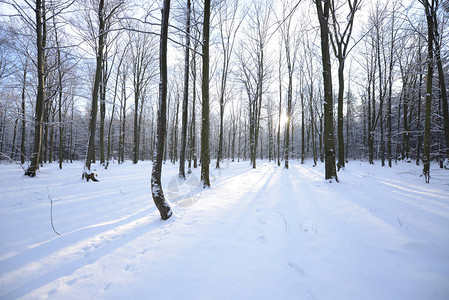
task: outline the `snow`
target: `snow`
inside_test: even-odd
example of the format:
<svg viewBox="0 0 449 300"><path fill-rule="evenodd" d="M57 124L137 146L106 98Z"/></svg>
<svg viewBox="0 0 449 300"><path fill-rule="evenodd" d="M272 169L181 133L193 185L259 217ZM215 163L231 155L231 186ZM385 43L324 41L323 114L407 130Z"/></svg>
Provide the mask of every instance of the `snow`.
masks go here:
<svg viewBox="0 0 449 300"><path fill-rule="evenodd" d="M0 164L0 299L309 299L449 299L449 172L432 165L430 184L424 183L421 166L402 162L391 168L351 160L339 174L340 183L328 183L323 179L324 165L293 164L288 171L269 162L260 163L255 171L248 163L224 163L222 170L211 169L211 189L201 189L199 169L194 169L185 181L178 178L178 165L164 164L162 178L164 193L171 202L174 214L168 221L161 221L151 197L151 163L112 165L106 170L96 165L99 183L81 181L83 164L78 162L58 170L57 164L45 165L34 179L26 177L17 165ZM50 220L50 199L53 200L53 220L60 237L53 232Z"/></svg>

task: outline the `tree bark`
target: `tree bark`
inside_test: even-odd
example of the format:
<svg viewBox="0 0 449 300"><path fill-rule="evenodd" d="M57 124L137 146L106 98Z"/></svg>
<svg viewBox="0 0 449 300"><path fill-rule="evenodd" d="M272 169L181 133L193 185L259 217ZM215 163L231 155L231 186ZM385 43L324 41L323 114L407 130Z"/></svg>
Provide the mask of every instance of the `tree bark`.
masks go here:
<svg viewBox="0 0 449 300"><path fill-rule="evenodd" d="M102 72L103 54L105 37L106 33L104 29L105 29L104 6L104 0L100 0L98 9L99 25L98 50L96 58L96 68L94 84L92 96L92 101L90 118L89 129L89 135L87 155L86 160L84 173L88 176L91 172L91 165L94 160L96 124L98 108L98 101Z"/></svg>
<svg viewBox="0 0 449 300"><path fill-rule="evenodd" d="M163 4L160 45L160 72L159 95L159 103L157 129L156 144L156 150L153 159L153 165L151 183L152 195L154 202L160 213L162 220L167 220L173 214L170 205L166 200L163 193L161 181L162 163L166 132L166 114L167 92L167 50L168 34L169 18L170 0L164 0Z"/></svg>
<svg viewBox="0 0 449 300"><path fill-rule="evenodd" d="M448 104L446 84L445 80L445 76L442 63L441 54L442 37L440 37L438 30L438 26L436 12L433 16L434 39L435 49L435 59L436 61L438 74L442 105L443 119L443 128L446 147L446 157L447 163L446 167L449 167L449 117Z"/></svg>
<svg viewBox="0 0 449 300"><path fill-rule="evenodd" d="M25 153L26 127L26 113L25 109L26 105L25 106L26 85L26 81L27 71L28 61L26 61L24 71L23 78L23 82L21 100L22 100L21 107L21 119L22 123L21 130L21 164L25 164Z"/></svg>
<svg viewBox="0 0 449 300"><path fill-rule="evenodd" d="M186 45L185 49L184 82L183 101L182 124L181 143L180 156L179 173L179 177L184 179L186 178L185 171L185 160L187 137L188 106L189 82L189 66L190 60L189 56L190 50L190 25L191 5L190 0L187 0L187 6L186 29Z"/></svg>
<svg viewBox="0 0 449 300"><path fill-rule="evenodd" d="M335 179L338 183L338 180L335 162L335 151L334 132L333 103L332 84L331 65L329 49L329 27L328 23L329 19L329 7L330 9L329 1L317 0L315 1L317 9L320 26L322 58L323 69L324 91L324 140L325 162L325 180L331 180ZM324 2L324 7L322 6L322 2Z"/></svg>
<svg viewBox="0 0 449 300"><path fill-rule="evenodd" d="M428 47L427 70L427 83L426 90L425 111L424 134L423 164L423 172L425 179L426 183L430 183L430 155L431 133L431 113L432 91L433 67L433 51L434 53L433 45L434 41L433 30L434 29L433 22L433 14L435 13L434 6L434 0L432 0L432 4L429 4L429 0L425 0L424 4L425 8L427 22L428 32Z"/></svg>
<svg viewBox="0 0 449 300"><path fill-rule="evenodd" d="M209 72L209 37L210 15L210 0L205 0L204 5L203 39L203 64L202 69L203 73L202 84L202 120L201 143L201 179L203 183L203 187L210 187L209 170L210 158L209 151L210 153L209 144Z"/></svg>
<svg viewBox="0 0 449 300"><path fill-rule="evenodd" d="M36 19L36 30L37 36L36 40L37 50L37 60L38 86L35 110L35 130L33 148L30 165L25 174L29 176L34 177L39 166L40 156L42 146L43 114L45 98L44 66L43 32L42 15L42 0L36 0L36 7L35 11Z"/></svg>

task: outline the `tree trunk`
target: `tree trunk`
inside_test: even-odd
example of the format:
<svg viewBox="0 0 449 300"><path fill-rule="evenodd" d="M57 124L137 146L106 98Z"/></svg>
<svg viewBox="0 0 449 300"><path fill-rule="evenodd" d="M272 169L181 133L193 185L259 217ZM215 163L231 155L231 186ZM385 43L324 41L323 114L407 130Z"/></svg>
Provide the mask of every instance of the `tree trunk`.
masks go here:
<svg viewBox="0 0 449 300"><path fill-rule="evenodd" d="M139 105L140 95L140 80L138 77L138 79L134 81L137 82L137 87L135 83L134 89L135 87L134 96L134 114L133 125L134 123L133 130L133 164L137 164L138 160L139 145L138 124ZM137 75L140 76L140 73Z"/></svg>
<svg viewBox="0 0 449 300"><path fill-rule="evenodd" d="M279 166L281 165L280 158L280 133L281 125L282 105L282 74L281 69L282 57L280 52L279 63L279 102L278 121L277 140L277 165Z"/></svg>
<svg viewBox="0 0 449 300"><path fill-rule="evenodd" d="M160 72L159 95L158 124L157 122L156 151L153 160L153 165L151 183L152 195L154 202L160 213L162 220L167 220L173 214L170 205L166 200L163 193L161 181L162 163L166 132L166 115L167 93L167 48L168 32L169 18L170 0L164 0L163 4L160 45Z"/></svg>
<svg viewBox="0 0 449 300"><path fill-rule="evenodd" d="M203 34L203 62L202 95L202 120L201 143L201 179L203 183L203 187L210 187L209 170L210 157L209 152L210 152L209 145L209 75L209 43L210 9L210 0L204 0L204 11Z"/></svg>
<svg viewBox="0 0 449 300"><path fill-rule="evenodd" d="M447 163L446 167L449 167L449 118L448 103L446 86L445 79L445 74L443 68L441 56L441 49L442 41L439 34L438 28L436 12L433 16L434 39L435 49L435 57L437 66L439 82L441 97L443 117L443 128L446 147L446 157Z"/></svg>
<svg viewBox="0 0 449 300"><path fill-rule="evenodd" d="M433 22L434 4L434 0L432 0L432 5L429 4L428 0L424 1L428 30L428 47L427 70L427 81L426 92L425 111L424 134L423 164L423 174L424 174L426 183L430 183L430 155L431 133L431 113L432 91L433 67L433 51L434 53L433 44L433 28L434 30Z"/></svg>
<svg viewBox="0 0 449 300"><path fill-rule="evenodd" d="M91 175L91 164L94 160L96 124L98 107L98 103L99 91L101 81L103 56L104 43L106 36L105 27L104 12L104 0L100 0L99 5L98 13L99 17L99 25L98 50L96 60L96 68L94 84L92 96L92 100L90 120L89 127L89 137L87 155L86 159L85 170L83 175Z"/></svg>
<svg viewBox="0 0 449 300"><path fill-rule="evenodd" d="M62 95L63 97L62 90L63 89L62 82L63 76L61 62L61 57L60 48L57 29L55 19L53 19L55 32L55 36L57 48L57 52L58 74L58 105L59 137L59 141L58 156L59 168L62 169L63 159L64 159L63 154L63 132L62 109Z"/></svg>
<svg viewBox="0 0 449 300"><path fill-rule="evenodd" d="M191 160L193 160L193 168L197 168L196 142L196 55L194 52L192 55L192 82L193 80L192 89L192 98L193 96L192 103L192 112L190 130L190 150L189 169L190 171L191 165Z"/></svg>
<svg viewBox="0 0 449 300"><path fill-rule="evenodd" d="M185 172L185 159L187 138L188 106L188 98L189 88L188 90L189 82L189 66L190 58L189 60L190 46L190 23L191 5L190 0L187 0L187 9L186 32L186 46L185 51L184 82L183 103L182 122L181 145L180 154L179 177L186 179Z"/></svg>
<svg viewBox="0 0 449 300"><path fill-rule="evenodd" d="M22 108L21 115L22 124L21 129L21 152L21 164L25 164L25 151L26 127L26 114L25 110L26 104L25 106L26 85L26 79L27 71L28 61L26 61L24 71L23 78L23 82L21 100L22 100L21 107Z"/></svg>
<svg viewBox="0 0 449 300"><path fill-rule="evenodd" d="M44 59L43 36L42 11L42 0L36 0L36 7L35 11L36 17L36 28L37 36L36 40L37 48L37 60L38 85L36 102L35 111L35 129L33 149L30 166L24 174L33 177L36 175L36 171L39 167L40 156L42 145L42 130L43 114L45 98L44 69Z"/></svg>
<svg viewBox="0 0 449 300"><path fill-rule="evenodd" d="M344 60L339 60L338 77L339 84L338 93L337 117L337 130L338 148L338 152L337 169L339 172L340 168L345 167L344 137L343 130L343 108L344 86Z"/></svg>
<svg viewBox="0 0 449 300"><path fill-rule="evenodd" d="M335 151L334 132L333 103L332 84L331 65L329 49L329 29L328 25L329 15L329 1L324 1L324 8L322 5L323 0L316 0L316 4L320 26L323 71L324 89L324 134L325 168L325 180L331 180L335 179L338 183L338 180L335 162Z"/></svg>
<svg viewBox="0 0 449 300"><path fill-rule="evenodd" d="M107 58L103 57L102 62L102 73L100 87L100 124L99 128L100 132L99 134L100 150L100 163L103 164L105 163L105 151L104 147L105 143L104 138L105 140L104 134L106 107L106 99L107 77Z"/></svg>

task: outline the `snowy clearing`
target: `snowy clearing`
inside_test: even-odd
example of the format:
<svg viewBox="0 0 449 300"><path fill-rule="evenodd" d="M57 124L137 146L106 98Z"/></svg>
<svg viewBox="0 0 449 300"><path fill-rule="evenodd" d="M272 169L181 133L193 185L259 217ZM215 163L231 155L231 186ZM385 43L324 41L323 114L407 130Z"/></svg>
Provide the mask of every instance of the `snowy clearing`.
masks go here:
<svg viewBox="0 0 449 300"><path fill-rule="evenodd" d="M430 184L425 184L420 174L423 167L402 163L391 168L353 161L339 174L340 184L325 182L323 178L324 163L317 166L294 164L289 171L267 162L261 163L255 171L246 163L224 163L221 170L211 169L212 188L203 190L198 186L199 168L184 181L177 179L178 165L164 164L163 169L164 192L172 204L175 215L167 221L161 221L150 195L151 163L111 165L107 171L97 166L100 183L81 182L82 163L67 165L60 171L55 164L44 166L36 178L26 177L17 165L0 164L0 298L53 299L449 299L449 172L432 165ZM50 220L50 198L53 202L54 227L62 236L53 233Z"/></svg>

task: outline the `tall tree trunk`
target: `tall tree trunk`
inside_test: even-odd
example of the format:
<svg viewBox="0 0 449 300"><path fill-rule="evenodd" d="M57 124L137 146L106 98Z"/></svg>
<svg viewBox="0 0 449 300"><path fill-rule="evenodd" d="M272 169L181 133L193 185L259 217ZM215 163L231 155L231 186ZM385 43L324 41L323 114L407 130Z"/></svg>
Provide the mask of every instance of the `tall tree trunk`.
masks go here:
<svg viewBox="0 0 449 300"><path fill-rule="evenodd" d="M334 179L338 182L337 172L335 162L335 151L334 132L333 103L332 84L331 65L329 49L329 27L328 23L329 19L329 1L324 1L324 8L322 5L323 0L316 0L316 4L320 26L323 71L324 89L324 134L325 168L325 180L332 180Z"/></svg>
<svg viewBox="0 0 449 300"><path fill-rule="evenodd" d="M433 51L434 53L433 44L433 15L435 11L434 8L434 0L432 0L432 4L429 4L428 0L425 0L424 4L425 8L428 30L428 47L427 70L427 82L426 91L425 112L424 135L423 163L423 174L424 174L426 183L430 183L430 155L431 133L431 113L432 91L433 67Z"/></svg>
<svg viewBox="0 0 449 300"><path fill-rule="evenodd" d="M23 77L23 82L21 100L22 100L21 107L22 108L21 113L22 126L21 127L21 156L21 164L25 164L25 151L26 127L26 114L25 110L26 104L25 106L26 85L26 77L27 73L28 59L25 64L24 72Z"/></svg>
<svg viewBox="0 0 449 300"><path fill-rule="evenodd" d="M418 107L417 116L417 122L416 129L418 132L416 148L416 165L420 164L421 155L422 139L422 135L421 114L421 106L422 90L423 76L422 67L421 60L422 62L421 55L421 37L419 37L418 63L419 65L419 73L418 94L418 100L417 109Z"/></svg>
<svg viewBox="0 0 449 300"><path fill-rule="evenodd" d="M338 77L339 84L338 93L337 117L337 130L338 148L338 152L337 169L338 171L343 167L344 169L345 165L344 137L343 130L344 130L343 125L344 120L343 117L343 108L344 86L344 60L339 60Z"/></svg>
<svg viewBox="0 0 449 300"><path fill-rule="evenodd" d="M125 154L125 148L126 118L126 104L127 100L126 91L126 76L125 71L122 76L122 102L123 104L121 108L121 133L120 131L121 142L119 143L120 151L120 159L122 163L124 162Z"/></svg>
<svg viewBox="0 0 449 300"><path fill-rule="evenodd" d="M277 140L277 165L279 166L281 165L280 158L280 133L281 125L282 105L282 73L281 71L282 55L280 51L279 64L279 101L278 120Z"/></svg>
<svg viewBox="0 0 449 300"><path fill-rule="evenodd" d="M189 169L190 171L191 165L191 158L193 161L193 168L197 168L196 142L196 55L194 52L192 55L192 82L193 80L192 89L192 98L193 96L192 103L192 111L190 131L190 150Z"/></svg>
<svg viewBox="0 0 449 300"><path fill-rule="evenodd" d="M58 109L59 137L58 158L59 168L62 169L63 159L64 159L63 154L63 132L62 109L62 95L63 97L62 88L63 90L62 81L63 77L62 68L61 55L57 28L56 24L55 19L53 19L55 32L55 37L57 48L57 53L58 75Z"/></svg>
<svg viewBox="0 0 449 300"><path fill-rule="evenodd" d="M301 90L301 164L304 164L305 162L305 155L306 157L305 148L305 109L304 98L304 94ZM312 109L312 105L310 105L311 111ZM311 121L312 127L313 125L313 121Z"/></svg>
<svg viewBox="0 0 449 300"><path fill-rule="evenodd" d="M204 0L204 11L203 34L203 62L202 95L202 120L201 143L201 178L204 187L210 187L209 170L210 157L209 152L210 152L209 145L209 73L209 37L210 15L210 0Z"/></svg>
<svg viewBox="0 0 449 300"><path fill-rule="evenodd" d="M24 174L33 177L36 175L36 171L39 167L40 156L42 145L43 114L45 98L44 68L44 58L43 35L42 12L42 0L36 0L36 7L35 11L36 19L36 30L37 36L36 40L37 50L37 60L38 86L35 110L35 129L33 149L30 166Z"/></svg>
<svg viewBox="0 0 449 300"><path fill-rule="evenodd" d="M100 87L100 124L99 128L100 132L99 131L100 153L100 163L103 164L105 163L105 151L104 147L105 143L104 138L105 140L104 134L105 128L104 130L105 125L106 105L106 101L107 75L108 70L107 63L107 58L103 56L102 63L102 71Z"/></svg>
<svg viewBox="0 0 449 300"><path fill-rule="evenodd" d="M138 140L139 142L138 127L139 103L140 99L140 82L139 78L134 82L139 82L137 86L135 84L134 101L134 105L133 134L133 164L137 164L138 160L139 145ZM138 77L140 74L139 72Z"/></svg>
<svg viewBox="0 0 449 300"><path fill-rule="evenodd" d="M85 166L84 175L90 176L91 170L91 164L94 160L95 152L94 154L95 141L96 125L98 106L99 89L100 87L102 73L103 53L105 37L106 33L104 29L105 29L104 8L104 0L100 0L99 3L98 13L99 19L99 28L98 47L96 59L96 68L94 84L92 96L92 100L90 120L89 127L89 137L87 154Z"/></svg>
<svg viewBox="0 0 449 300"><path fill-rule="evenodd" d="M179 177L185 179L185 158L187 138L188 115L188 111L189 81L189 64L190 60L189 56L190 50L190 25L191 5L190 0L187 0L187 9L186 32L185 62L184 71L184 82L183 101L182 124L181 143L180 156L179 173Z"/></svg>
<svg viewBox="0 0 449 300"><path fill-rule="evenodd" d="M124 59L125 55L123 55L120 60L119 64L117 68L117 73L115 83L113 100L111 117L109 122L108 129L107 153L106 158L106 164L105 168L107 169L110 160L111 146L111 135L113 120L114 120L115 106L116 101L119 82L120 74L120 69ZM120 157L118 159L120 162ZM120 144L119 142L119 146L120 148ZM120 111L119 114L121 113Z"/></svg>
<svg viewBox="0 0 449 300"><path fill-rule="evenodd" d="M166 133L166 121L167 87L167 48L168 34L169 18L170 0L164 0L163 4L160 45L160 72L159 95L158 121L157 125L156 148L155 154L153 160L153 165L151 181L152 196L155 204L159 211L162 220L167 220L173 214L170 205L166 200L163 193L161 181L162 163L164 148Z"/></svg>
<svg viewBox="0 0 449 300"><path fill-rule="evenodd" d="M437 66L439 82L441 97L443 117L443 128L446 147L446 167L449 167L449 115L447 93L445 78L445 74L443 68L441 56L442 37L440 37L438 30L438 26L436 12L433 15L434 38L435 50L435 58Z"/></svg>
<svg viewBox="0 0 449 300"><path fill-rule="evenodd" d="M73 95L72 97L71 114L70 131L70 142L69 151L70 163L73 163L74 155L74 151L72 151L73 147L73 132L74 112L74 106Z"/></svg>

